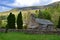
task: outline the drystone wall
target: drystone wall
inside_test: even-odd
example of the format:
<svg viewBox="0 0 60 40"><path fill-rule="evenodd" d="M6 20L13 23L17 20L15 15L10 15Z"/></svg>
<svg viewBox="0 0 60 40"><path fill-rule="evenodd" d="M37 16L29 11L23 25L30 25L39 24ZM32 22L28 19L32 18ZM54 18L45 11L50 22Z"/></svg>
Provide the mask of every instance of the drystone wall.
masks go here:
<svg viewBox="0 0 60 40"><path fill-rule="evenodd" d="M28 34L60 34L60 30L48 31L44 30L46 31L42 31L34 29L35 30L31 29L26 29L28 30L20 29L8 29L7 32L22 32ZM0 29L0 32L5 32L7 30L5 29Z"/></svg>

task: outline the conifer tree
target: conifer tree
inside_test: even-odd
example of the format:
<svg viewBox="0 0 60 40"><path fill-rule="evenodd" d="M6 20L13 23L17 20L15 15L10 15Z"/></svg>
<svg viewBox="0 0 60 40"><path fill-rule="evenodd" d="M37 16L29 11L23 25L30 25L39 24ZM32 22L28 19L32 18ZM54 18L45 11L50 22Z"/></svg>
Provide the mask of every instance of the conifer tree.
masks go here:
<svg viewBox="0 0 60 40"><path fill-rule="evenodd" d="M15 15L11 13L10 13L8 17L7 18L7 26L6 27L10 29L15 29Z"/></svg>
<svg viewBox="0 0 60 40"><path fill-rule="evenodd" d="M16 15L12 14L12 18L13 16L12 21L13 25L12 23L13 27L11 28L15 28L15 16Z"/></svg>
<svg viewBox="0 0 60 40"><path fill-rule="evenodd" d="M20 12L17 17L17 27L18 29L22 29L23 27L23 22L22 17L22 13Z"/></svg>

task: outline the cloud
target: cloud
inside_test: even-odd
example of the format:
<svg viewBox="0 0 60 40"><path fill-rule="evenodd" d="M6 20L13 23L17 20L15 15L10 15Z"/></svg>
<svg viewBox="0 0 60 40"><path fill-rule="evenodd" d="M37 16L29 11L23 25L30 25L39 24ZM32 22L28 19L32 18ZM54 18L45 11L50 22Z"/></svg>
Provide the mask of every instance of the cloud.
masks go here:
<svg viewBox="0 0 60 40"><path fill-rule="evenodd" d="M9 10L13 8L19 7L23 7L34 6L38 6L47 5L54 2L59 1L60 1L60 0L0 0L0 8L1 10L0 11L4 11L5 9L5 11Z"/></svg>
<svg viewBox="0 0 60 40"><path fill-rule="evenodd" d="M38 6L47 5L54 2L59 1L60 1L60 0L15 0L12 4L12 6L17 7L22 7L33 6ZM11 4L7 4L10 5L11 7Z"/></svg>
<svg viewBox="0 0 60 40"><path fill-rule="evenodd" d="M13 8L9 8L2 6L0 6L0 12L7 11L11 10Z"/></svg>
<svg viewBox="0 0 60 40"><path fill-rule="evenodd" d="M52 2L60 1L60 0L52 0Z"/></svg>
<svg viewBox="0 0 60 40"><path fill-rule="evenodd" d="M48 4L48 3L52 1L53 0L15 0L15 2L11 4L16 7L21 7L32 6L38 6L39 4L39 6Z"/></svg>
<svg viewBox="0 0 60 40"><path fill-rule="evenodd" d="M40 5L47 5L53 0L42 0L40 3Z"/></svg>
<svg viewBox="0 0 60 40"><path fill-rule="evenodd" d="M37 4L40 3L40 0L15 0L15 2L11 4L14 6L19 7L31 6L33 6L36 2Z"/></svg>
<svg viewBox="0 0 60 40"><path fill-rule="evenodd" d="M33 6L37 6L46 5L53 2L60 1L60 0L0 0L0 4L4 4L12 7L22 7Z"/></svg>

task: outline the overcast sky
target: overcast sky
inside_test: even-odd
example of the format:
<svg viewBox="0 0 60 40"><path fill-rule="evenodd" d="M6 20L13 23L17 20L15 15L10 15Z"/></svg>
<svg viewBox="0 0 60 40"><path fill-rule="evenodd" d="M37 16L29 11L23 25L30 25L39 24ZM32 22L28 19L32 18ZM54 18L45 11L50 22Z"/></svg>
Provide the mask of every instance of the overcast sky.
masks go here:
<svg viewBox="0 0 60 40"><path fill-rule="evenodd" d="M0 0L0 12L10 10L13 8L18 7L23 7L34 6L38 6L47 5L54 2L60 1L60 0Z"/></svg>

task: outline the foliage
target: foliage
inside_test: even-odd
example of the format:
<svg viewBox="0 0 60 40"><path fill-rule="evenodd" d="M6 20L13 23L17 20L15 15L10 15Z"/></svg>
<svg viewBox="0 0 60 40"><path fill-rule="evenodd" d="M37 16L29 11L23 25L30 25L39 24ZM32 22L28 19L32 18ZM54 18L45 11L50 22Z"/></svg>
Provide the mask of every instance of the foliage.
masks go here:
<svg viewBox="0 0 60 40"><path fill-rule="evenodd" d="M28 26L26 25L24 25L24 29L27 29Z"/></svg>
<svg viewBox="0 0 60 40"><path fill-rule="evenodd" d="M51 15L48 11L44 11L42 12L43 14L45 19L50 20L51 20Z"/></svg>
<svg viewBox="0 0 60 40"><path fill-rule="evenodd" d="M3 20L7 19L6 18L6 16L1 16L0 18Z"/></svg>
<svg viewBox="0 0 60 40"><path fill-rule="evenodd" d="M51 16L49 12L47 11L41 11L39 10L38 18L44 19L51 20Z"/></svg>
<svg viewBox="0 0 60 40"><path fill-rule="evenodd" d="M41 13L43 12L39 10L38 18L39 18L43 19L44 17L43 13Z"/></svg>
<svg viewBox="0 0 60 40"><path fill-rule="evenodd" d="M1 20L5 20L6 18L6 16L1 15L0 18Z"/></svg>
<svg viewBox="0 0 60 40"><path fill-rule="evenodd" d="M17 17L17 27L18 29L22 29L23 27L23 22L22 17L22 13L20 12Z"/></svg>
<svg viewBox="0 0 60 40"><path fill-rule="evenodd" d="M0 28L2 25L2 20L0 20Z"/></svg>
<svg viewBox="0 0 60 40"><path fill-rule="evenodd" d="M59 18L57 28L60 28L60 15Z"/></svg>
<svg viewBox="0 0 60 40"><path fill-rule="evenodd" d="M38 18L38 15L39 11L37 9L35 12L35 17Z"/></svg>
<svg viewBox="0 0 60 40"><path fill-rule="evenodd" d="M7 18L7 28L14 29L15 29L15 15L11 13L10 13L8 17Z"/></svg>

